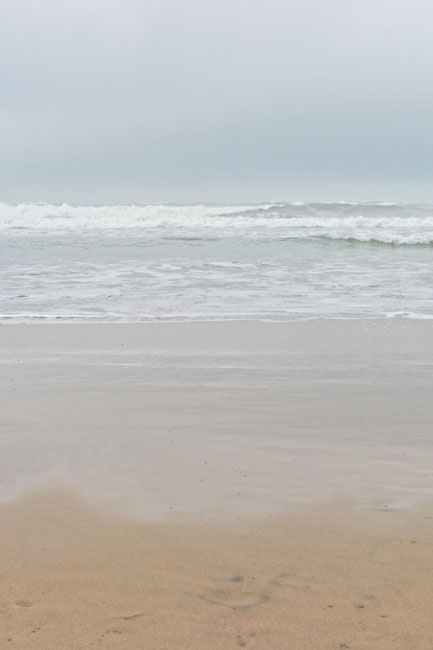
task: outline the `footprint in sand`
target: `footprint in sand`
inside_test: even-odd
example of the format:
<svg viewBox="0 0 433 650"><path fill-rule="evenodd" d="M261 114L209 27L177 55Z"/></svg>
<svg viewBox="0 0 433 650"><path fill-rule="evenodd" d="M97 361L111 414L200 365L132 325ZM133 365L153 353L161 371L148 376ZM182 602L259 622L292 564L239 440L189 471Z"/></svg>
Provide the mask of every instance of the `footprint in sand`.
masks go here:
<svg viewBox="0 0 433 650"><path fill-rule="evenodd" d="M216 588L208 590L204 593L197 596L202 600L212 604L234 609L247 609L257 607L263 604L269 600L269 596L265 591L255 588L250 588L246 586L244 576L236 575L228 579L229 585L220 586Z"/></svg>
<svg viewBox="0 0 433 650"><path fill-rule="evenodd" d="M103 640L107 637L115 636L124 634L124 629L115 628L111 628L102 633L98 640L100 642L105 641Z"/></svg>
<svg viewBox="0 0 433 650"><path fill-rule="evenodd" d="M270 584L274 586L281 587L285 587L297 590L305 590L309 589L311 585L299 579L293 575L287 572L283 572L278 575L276 579L272 580Z"/></svg>
<svg viewBox="0 0 433 650"><path fill-rule="evenodd" d="M227 607L235 610L240 609L248 609L260 606L269 600L269 597L265 592L258 595L239 595L229 593L223 590L220 591L210 592L209 595L200 594L199 597L202 600L210 603L216 605Z"/></svg>

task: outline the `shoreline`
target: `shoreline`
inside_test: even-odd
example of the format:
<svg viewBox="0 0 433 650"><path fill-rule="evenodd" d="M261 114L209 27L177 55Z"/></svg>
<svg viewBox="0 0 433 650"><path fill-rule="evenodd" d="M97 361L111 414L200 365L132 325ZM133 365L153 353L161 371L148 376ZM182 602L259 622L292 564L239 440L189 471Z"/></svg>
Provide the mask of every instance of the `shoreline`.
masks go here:
<svg viewBox="0 0 433 650"><path fill-rule="evenodd" d="M0 316L0 326L53 324L58 325L141 325L170 323L174 324L193 323L271 323L279 324L302 323L309 321L368 321L401 320L417 320L426 321L433 320L433 314L426 314L414 312L398 312L389 314L355 315L306 315L294 317L288 316L284 318L279 315L274 316L246 315L209 316L185 317L174 316L148 316L137 320L127 317L123 319L118 315L110 319L103 315L98 319L93 316L85 317L81 315L26 315L22 316L6 315Z"/></svg>
<svg viewBox="0 0 433 650"><path fill-rule="evenodd" d="M330 353L344 351L379 353L388 351L401 354L406 352L433 353L433 318L415 318L398 316L391 318L386 317L346 318L308 318L304 320L277 321L260 319L198 320L123 322L50 322L50 337L45 337L45 323L32 322L0 323L0 344L4 347L16 344L30 348L34 345L45 345L51 341L53 332L57 329L61 333L55 341L78 344L74 337L74 330L82 336L82 343L88 347L102 343L113 346L129 342L119 338L127 333L133 343L140 345L143 351L151 353L158 344L163 344L170 349L181 348L200 351L210 344L215 351L221 354L227 350L270 351L281 351L282 347L292 353L321 351ZM215 334L222 337L223 348L215 346ZM405 350L396 349L395 344L405 344ZM99 336L91 340L97 326ZM143 339L142 333L150 334L149 340ZM30 331L35 338L31 339L28 335Z"/></svg>

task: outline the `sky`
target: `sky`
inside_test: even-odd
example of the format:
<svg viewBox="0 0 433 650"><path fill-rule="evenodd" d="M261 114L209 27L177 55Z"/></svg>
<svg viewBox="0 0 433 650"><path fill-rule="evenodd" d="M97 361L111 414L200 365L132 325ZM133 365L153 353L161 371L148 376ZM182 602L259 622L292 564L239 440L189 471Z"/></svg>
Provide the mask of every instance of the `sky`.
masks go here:
<svg viewBox="0 0 433 650"><path fill-rule="evenodd" d="M279 200L378 200L433 201L433 1L425 0L83 0L2 0L0 4L0 201L14 202L37 201L78 203L231 202Z"/></svg>

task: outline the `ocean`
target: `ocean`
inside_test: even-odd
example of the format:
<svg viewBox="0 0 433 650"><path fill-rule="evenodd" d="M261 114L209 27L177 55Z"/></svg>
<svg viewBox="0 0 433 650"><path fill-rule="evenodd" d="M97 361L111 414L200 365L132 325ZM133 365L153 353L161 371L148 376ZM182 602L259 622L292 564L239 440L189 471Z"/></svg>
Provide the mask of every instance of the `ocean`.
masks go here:
<svg viewBox="0 0 433 650"><path fill-rule="evenodd" d="M433 204L361 203L324 203L281 202L256 205L148 205L73 206L64 204L0 204L0 321L30 322L43 320L133 322L160 320L214 320L237 319L298 320L313 318L358 318L404 316L427 318L433 317Z"/></svg>

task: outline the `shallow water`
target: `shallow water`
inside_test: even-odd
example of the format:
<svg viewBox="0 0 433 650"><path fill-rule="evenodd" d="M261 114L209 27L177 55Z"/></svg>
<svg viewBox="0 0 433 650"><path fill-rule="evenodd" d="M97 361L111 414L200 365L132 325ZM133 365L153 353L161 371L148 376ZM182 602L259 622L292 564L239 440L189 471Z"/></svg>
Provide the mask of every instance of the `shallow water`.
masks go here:
<svg viewBox="0 0 433 650"><path fill-rule="evenodd" d="M41 319L129 321L167 319L299 319L315 317L366 317L405 314L417 317L433 317L433 206L408 204L298 204L281 203L251 206L178 206L168 205L120 206L16 205L0 204L0 319L18 321Z"/></svg>

